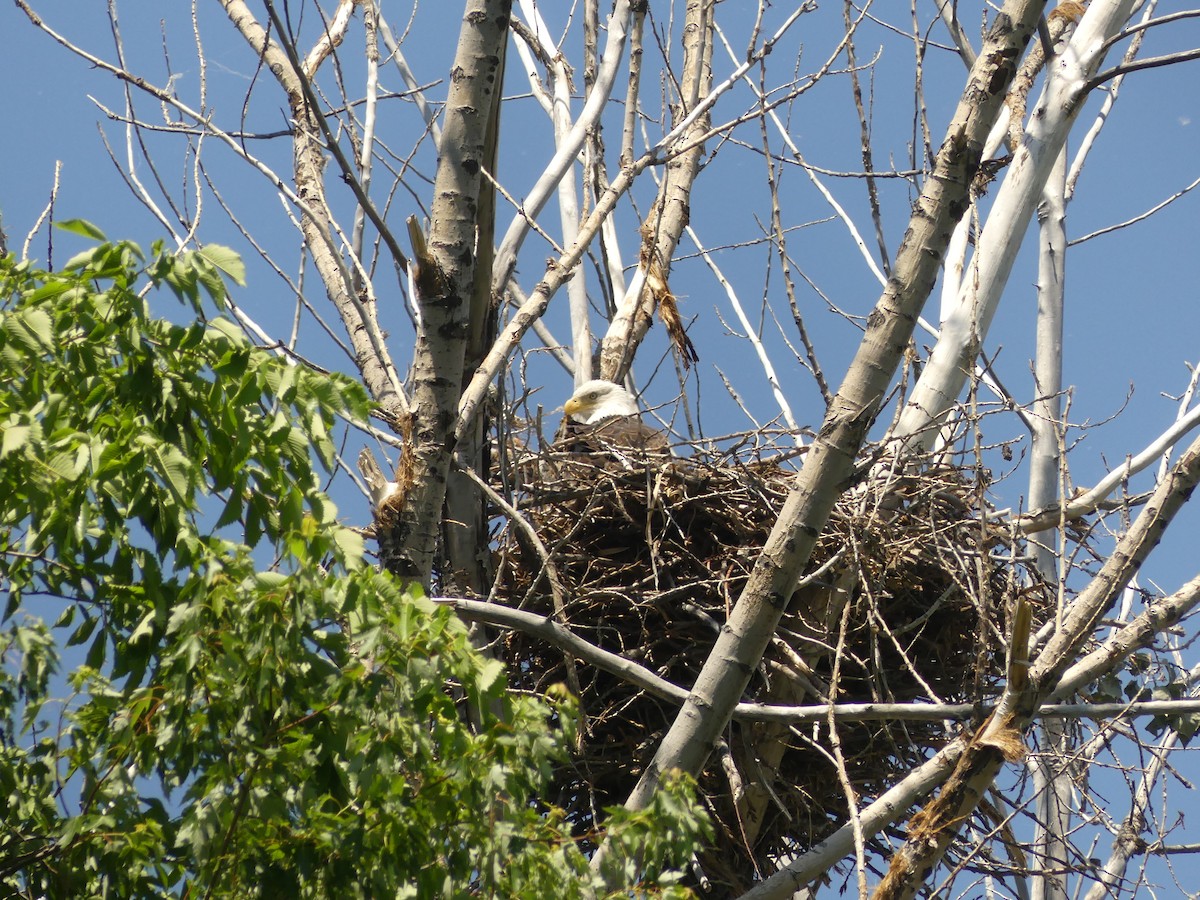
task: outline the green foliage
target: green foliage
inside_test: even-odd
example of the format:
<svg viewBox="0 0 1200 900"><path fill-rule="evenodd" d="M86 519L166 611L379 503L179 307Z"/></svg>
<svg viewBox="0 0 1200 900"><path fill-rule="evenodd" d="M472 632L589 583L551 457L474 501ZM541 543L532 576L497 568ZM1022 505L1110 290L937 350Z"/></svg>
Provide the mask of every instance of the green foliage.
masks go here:
<svg viewBox="0 0 1200 900"><path fill-rule="evenodd" d="M1200 713L1186 712L1178 714L1154 716L1146 725L1147 732L1159 738L1168 729L1175 732L1181 746L1187 747L1192 739L1200 728ZM1189 696L1190 678L1188 672L1177 670L1174 666L1164 667L1170 680L1153 688L1148 699L1155 701L1165 701L1182 700Z"/></svg>
<svg viewBox="0 0 1200 900"><path fill-rule="evenodd" d="M245 271L234 253L218 246L178 255L104 242L55 273L0 259L0 583L8 590L0 646L0 893L24 896L505 897L594 896L596 883L559 812L536 803L563 744L556 722L574 722L570 699L560 692L545 700L508 693L501 666L477 654L458 618L363 563L361 537L342 525L318 480L333 468L336 417L364 420L369 409L361 388L348 379L319 374L256 349L228 319L204 316L204 294L223 302L222 273L241 284ZM623 862L616 881L639 895L676 894L677 873L707 829L687 781L677 780L643 814L613 813L610 834ZM181 325L150 314L148 297L163 285L192 308L195 319ZM92 225L74 221L67 228L94 241L105 239Z"/></svg>

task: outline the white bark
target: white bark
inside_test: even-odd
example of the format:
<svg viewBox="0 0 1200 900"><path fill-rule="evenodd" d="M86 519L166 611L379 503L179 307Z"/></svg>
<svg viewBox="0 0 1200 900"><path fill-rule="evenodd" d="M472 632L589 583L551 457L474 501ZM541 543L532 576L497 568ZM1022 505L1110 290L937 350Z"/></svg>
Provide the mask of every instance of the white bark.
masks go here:
<svg viewBox="0 0 1200 900"><path fill-rule="evenodd" d="M1059 152L1037 213L1040 223L1037 332L1036 336L1034 422L1029 495L1030 508L1043 508L1058 501L1062 476L1060 452L1065 438L1062 417L1062 346L1065 282L1065 206L1066 148ZM1043 722L1038 738L1042 752L1033 765L1036 811L1033 900L1065 900L1068 863L1067 837L1071 815L1071 783L1064 765L1070 754L1069 733L1061 719ZM1042 533L1034 546L1035 566L1047 584L1056 586L1061 598L1059 528Z"/></svg>
<svg viewBox="0 0 1200 900"><path fill-rule="evenodd" d="M405 496L394 528L381 537L381 550L394 574L428 583L432 569L451 459L469 332L472 326L471 313L482 174L487 158L487 140L494 93L500 91L510 3L505 0L471 0L465 13L455 60L455 72L445 110L428 243L428 255L419 255L418 300L423 326L414 349L412 387L414 416L403 463L408 477L399 479Z"/></svg>
<svg viewBox="0 0 1200 900"><path fill-rule="evenodd" d="M963 741L956 741L940 751L887 791L874 802L860 810L859 820L864 834L873 835L903 816L911 806L942 783L958 761L964 749ZM740 900L789 900L854 850L854 830L848 823L815 847L789 863L742 895Z"/></svg>
<svg viewBox="0 0 1200 900"><path fill-rule="evenodd" d="M537 6L529 0L520 0L523 15L531 22L532 38L538 42L538 49L543 59L549 60L548 72L549 92L545 92L537 82L532 60L522 44L518 43L529 69L531 88L543 103L552 121L556 149L561 149L571 137L572 131L570 75L564 57L553 44ZM590 326L586 279L576 277L567 282L567 287L572 333L572 354L574 369L574 383L576 387L592 379L592 338ZM563 247L571 246L578 240L580 211L578 187L574 163L567 167L557 185L557 196Z"/></svg>
<svg viewBox="0 0 1200 900"><path fill-rule="evenodd" d="M1104 42L1119 31L1129 17L1134 0L1096 0L1085 15L1065 49L1048 69L1047 84L982 231L956 309L943 321L940 338L894 432L911 452L918 454L931 446L944 415L955 405L997 309L1021 243L1050 172L1081 109L1086 80L1096 72L1104 57Z"/></svg>
<svg viewBox="0 0 1200 900"><path fill-rule="evenodd" d="M492 283L494 293L501 293L516 265L517 255L534 221L557 188L560 181L577 160L586 139L588 129L595 127L610 97L623 55L630 15L630 0L618 0L608 22L608 37L595 85L572 128L561 142L546 168L524 199L521 207L514 216L497 250Z"/></svg>

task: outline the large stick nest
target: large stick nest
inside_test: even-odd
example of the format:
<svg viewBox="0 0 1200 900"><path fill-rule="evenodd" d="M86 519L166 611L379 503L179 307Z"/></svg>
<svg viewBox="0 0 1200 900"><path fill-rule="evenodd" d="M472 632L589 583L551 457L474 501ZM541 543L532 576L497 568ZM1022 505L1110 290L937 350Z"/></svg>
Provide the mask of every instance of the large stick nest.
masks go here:
<svg viewBox="0 0 1200 900"><path fill-rule="evenodd" d="M551 616L594 644L619 654L690 690L782 507L795 471L773 460L631 458L550 451L523 465L519 505L541 540L541 549L517 528L508 528L500 542L498 570L502 602ZM791 705L828 702L978 701L994 695L1004 667L1005 606L1017 579L1008 535L981 522L981 473L946 465L912 474L881 475L877 464L871 477L843 494L817 546L803 581L744 699ZM833 742L826 722L789 727L733 722L699 782L720 831L717 851L699 861L720 892L741 889L779 860L821 840L846 820L847 800L840 767L860 799L872 798L948 738L942 722L840 723ZM505 637L505 655L516 686L538 691L562 681L579 693L585 723L575 758L558 775L558 803L585 834L600 808L624 801L679 708L517 631Z"/></svg>

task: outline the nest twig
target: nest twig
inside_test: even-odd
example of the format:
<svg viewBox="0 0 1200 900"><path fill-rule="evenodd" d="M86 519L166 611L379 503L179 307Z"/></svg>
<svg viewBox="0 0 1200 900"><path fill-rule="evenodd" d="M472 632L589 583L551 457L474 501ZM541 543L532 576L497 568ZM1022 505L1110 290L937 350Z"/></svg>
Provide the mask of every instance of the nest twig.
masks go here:
<svg viewBox="0 0 1200 900"><path fill-rule="evenodd" d="M767 654L748 688L746 699L777 703L942 701L981 703L994 696L1003 669L1006 602L1017 585L1008 538L978 515L981 491L975 472L947 467L875 477L843 495L815 549L808 571L825 570L798 590ZM500 599L555 618L589 641L637 662L684 689L691 687L745 581L789 491L793 470L773 460L634 459L548 451L523 464L519 505L553 559L559 604L544 585L545 559L513 528L501 539ZM859 797L873 797L948 737L942 722L840 723L832 745L827 725L796 727L733 723L699 783L724 836L721 852L700 859L708 877L726 889L743 889L776 860L818 842L847 819L847 802L837 767ZM584 666L575 674L587 725L572 765L559 773L557 803L586 834L598 809L622 801L679 710L603 671ZM505 638L505 655L516 686L538 691L568 678L563 654L517 631Z"/></svg>

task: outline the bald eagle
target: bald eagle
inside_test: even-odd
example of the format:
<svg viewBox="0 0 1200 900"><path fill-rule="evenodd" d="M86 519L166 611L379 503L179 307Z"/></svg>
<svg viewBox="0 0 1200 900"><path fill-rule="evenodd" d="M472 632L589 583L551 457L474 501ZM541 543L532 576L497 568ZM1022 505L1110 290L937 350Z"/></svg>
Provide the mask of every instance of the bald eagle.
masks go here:
<svg viewBox="0 0 1200 900"><path fill-rule="evenodd" d="M577 452L629 451L670 455L670 442L667 435L642 421L634 398L621 386L602 380L591 380L580 386L564 406L566 425L563 443L567 449Z"/></svg>

